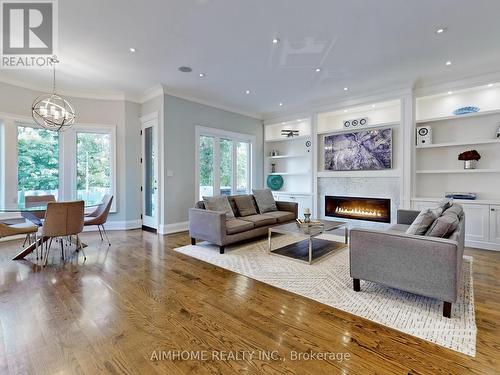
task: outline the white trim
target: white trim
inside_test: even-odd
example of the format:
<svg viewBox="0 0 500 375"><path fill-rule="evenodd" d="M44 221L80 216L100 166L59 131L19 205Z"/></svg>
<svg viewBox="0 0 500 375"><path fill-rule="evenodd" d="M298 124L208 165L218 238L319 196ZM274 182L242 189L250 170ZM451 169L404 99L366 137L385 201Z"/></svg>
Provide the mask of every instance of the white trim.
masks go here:
<svg viewBox="0 0 500 375"><path fill-rule="evenodd" d="M161 85L156 85L145 91L139 100L139 103L142 104L146 103L146 102L155 98L159 96L163 96L165 94L164 87Z"/></svg>
<svg viewBox="0 0 500 375"><path fill-rule="evenodd" d="M104 225L105 229L109 231L128 230L138 229L142 228L142 224L141 220L119 221L108 220ZM84 226L84 232L93 232L98 231L97 226Z"/></svg>
<svg viewBox="0 0 500 375"><path fill-rule="evenodd" d="M500 251L500 244L498 244L487 242L476 241L466 240L465 242L465 246L467 247L481 249L483 250Z"/></svg>
<svg viewBox="0 0 500 375"><path fill-rule="evenodd" d="M184 221L186 222L181 222L164 225L161 226L158 231L159 234L171 234L175 233L184 232L188 230L188 221Z"/></svg>
<svg viewBox="0 0 500 375"><path fill-rule="evenodd" d="M159 119L159 111L154 111L154 112L141 116L139 119L141 123L142 124L146 123L146 122Z"/></svg>

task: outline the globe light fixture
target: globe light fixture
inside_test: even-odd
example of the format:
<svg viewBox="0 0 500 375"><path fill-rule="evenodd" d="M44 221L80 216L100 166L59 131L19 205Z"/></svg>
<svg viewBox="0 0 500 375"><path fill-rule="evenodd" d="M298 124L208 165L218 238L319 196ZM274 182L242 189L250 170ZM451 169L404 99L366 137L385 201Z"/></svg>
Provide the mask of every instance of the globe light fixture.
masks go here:
<svg viewBox="0 0 500 375"><path fill-rule="evenodd" d="M55 55L50 60L53 65L53 89L51 94L45 94L36 98L32 105L32 117L37 124L48 130L60 132L66 130L72 126L75 122L76 114L70 103L63 97L56 93L56 64L60 62Z"/></svg>

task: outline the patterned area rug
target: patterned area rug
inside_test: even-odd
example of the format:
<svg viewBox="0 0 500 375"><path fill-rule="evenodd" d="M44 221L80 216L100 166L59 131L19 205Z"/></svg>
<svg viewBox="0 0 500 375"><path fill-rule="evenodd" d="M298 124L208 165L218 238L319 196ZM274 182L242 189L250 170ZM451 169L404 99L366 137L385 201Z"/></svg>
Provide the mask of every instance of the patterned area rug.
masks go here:
<svg viewBox="0 0 500 375"><path fill-rule="evenodd" d="M333 254L311 265L277 256L269 255L267 251L267 240L256 241L226 248L226 254L220 255L218 247L207 243L185 246L174 250L195 258L246 276L364 318L465 354L475 356L477 331L475 320L472 275L472 257L464 256L462 282L457 303L453 304L452 319L442 317L442 302L437 300L412 294L369 282L361 282L362 291L357 293L352 290L352 280L349 274L349 259L347 246L343 246ZM284 244L298 241L291 237L284 236L273 239L273 249L278 241Z"/></svg>

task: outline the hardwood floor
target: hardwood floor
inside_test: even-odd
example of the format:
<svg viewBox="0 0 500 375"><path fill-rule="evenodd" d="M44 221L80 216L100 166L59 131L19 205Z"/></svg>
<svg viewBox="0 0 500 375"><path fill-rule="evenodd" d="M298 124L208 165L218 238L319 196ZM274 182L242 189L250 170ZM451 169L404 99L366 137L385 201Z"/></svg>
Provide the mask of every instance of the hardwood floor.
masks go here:
<svg viewBox="0 0 500 375"><path fill-rule="evenodd" d="M82 265L83 258L61 265L56 246L45 269L33 264L34 258L24 261L11 261L12 256L19 250L22 241L0 242L0 374L156 374L229 374L236 373L271 374L498 374L500 370L500 253L475 250L466 250L474 259L474 293L478 330L476 358L472 358L293 294L177 253L171 249L190 243L185 233L163 237L137 230L110 233L111 249L101 243L98 234L85 233L81 239L90 246L86 249L87 261ZM292 360L293 352L347 352L350 359ZM168 351L174 356L183 351L204 351L200 356L211 355L206 360L156 359ZM213 350L220 356L238 353L246 358L232 360L216 360L211 357ZM280 358L267 360L258 356L259 351L277 351ZM249 360L250 352L256 352L254 359Z"/></svg>

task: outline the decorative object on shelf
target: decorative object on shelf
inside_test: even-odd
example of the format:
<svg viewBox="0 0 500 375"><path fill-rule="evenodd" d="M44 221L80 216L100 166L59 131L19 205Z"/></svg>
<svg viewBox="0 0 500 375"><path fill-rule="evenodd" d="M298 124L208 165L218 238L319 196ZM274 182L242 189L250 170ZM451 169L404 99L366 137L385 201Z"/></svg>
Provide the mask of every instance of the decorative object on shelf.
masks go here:
<svg viewBox="0 0 500 375"><path fill-rule="evenodd" d="M75 122L76 114L70 103L63 97L56 93L56 64L60 62L55 55L49 59L53 66L53 88L51 94L45 94L36 98L32 105L32 117L37 124L48 130L60 132L65 130L72 126Z"/></svg>
<svg viewBox="0 0 500 375"><path fill-rule="evenodd" d="M304 211L304 223L310 223L311 219L310 221L311 213L309 208L305 208Z"/></svg>
<svg viewBox="0 0 500 375"><path fill-rule="evenodd" d="M281 135L286 137L288 138L292 138L296 136L299 136L299 130L292 130L285 129L281 130Z"/></svg>
<svg viewBox="0 0 500 375"><path fill-rule="evenodd" d="M497 131L496 137L499 138L500 138L500 126L499 124Z"/></svg>
<svg viewBox="0 0 500 375"><path fill-rule="evenodd" d="M273 149L271 152L270 156L274 157L275 156L279 156L279 154L278 150Z"/></svg>
<svg viewBox="0 0 500 375"><path fill-rule="evenodd" d="M422 127L417 127L417 145L430 144L432 144L432 128L429 126L420 126Z"/></svg>
<svg viewBox="0 0 500 375"><path fill-rule="evenodd" d="M345 120L343 123L344 127L347 128L360 126L364 126L368 124L368 118L364 117L365 118L361 118L349 120Z"/></svg>
<svg viewBox="0 0 500 375"><path fill-rule="evenodd" d="M480 108L479 107L471 106L465 106L467 107L463 107L456 109L457 110L453 111L453 115L461 115L479 112L480 110Z"/></svg>
<svg viewBox="0 0 500 375"><path fill-rule="evenodd" d="M267 186L272 190L279 190L283 187L284 181L282 176L280 175L269 175L267 178Z"/></svg>
<svg viewBox="0 0 500 375"><path fill-rule="evenodd" d="M324 161L324 169L331 171L377 170L388 169L392 168L392 128L387 129L363 131L352 133L329 135L324 138Z"/></svg>
<svg viewBox="0 0 500 375"><path fill-rule="evenodd" d="M276 173L276 165L277 164L273 163L271 165L271 173Z"/></svg>
<svg viewBox="0 0 500 375"><path fill-rule="evenodd" d="M464 192L446 192L445 194L445 198L449 198L467 200L474 200L477 198L477 194L476 193Z"/></svg>
<svg viewBox="0 0 500 375"><path fill-rule="evenodd" d="M458 160L464 161L464 169L476 169L477 163L477 161L481 159L481 157L477 150L469 150L471 151L466 151L458 155Z"/></svg>

